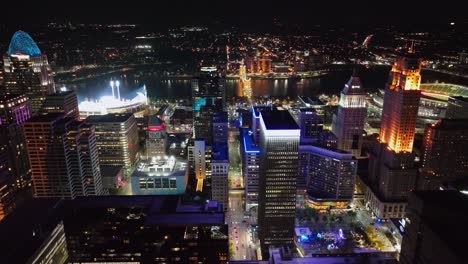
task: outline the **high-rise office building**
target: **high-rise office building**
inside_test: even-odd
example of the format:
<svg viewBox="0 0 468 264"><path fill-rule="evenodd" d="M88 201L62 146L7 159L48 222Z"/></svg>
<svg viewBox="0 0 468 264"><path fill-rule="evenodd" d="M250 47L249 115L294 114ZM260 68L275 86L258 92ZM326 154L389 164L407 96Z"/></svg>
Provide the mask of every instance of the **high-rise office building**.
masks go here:
<svg viewBox="0 0 468 264"><path fill-rule="evenodd" d="M468 255L463 242L468 234L466 227L468 216L466 212L468 209L468 196L457 191L415 191L409 196L408 210L406 218L402 219L400 228L404 230L399 263L406 264L430 264L443 263L458 264L467 263Z"/></svg>
<svg viewBox="0 0 468 264"><path fill-rule="evenodd" d="M201 106L198 111L194 111L193 128L194 133L193 137L197 139L201 139L205 140L208 145L212 145L213 141L213 119L215 111L213 106Z"/></svg>
<svg viewBox="0 0 468 264"><path fill-rule="evenodd" d="M308 145L300 145L299 150L300 164L299 168L304 168L306 176L306 187L308 199L312 206L318 209L326 209L330 206L341 208L347 208L353 197L355 181L357 169L357 161L352 156L351 152L335 149L330 149L325 147Z"/></svg>
<svg viewBox="0 0 468 264"><path fill-rule="evenodd" d="M40 50L32 38L26 33L22 31L17 31L12 38L7 52L3 58L5 94L25 94L29 99L33 112L39 111L47 95L55 92L55 88L52 71L45 54L42 54Z"/></svg>
<svg viewBox="0 0 468 264"><path fill-rule="evenodd" d="M241 146L243 174L244 178L245 194L246 206L246 210L248 210L252 207L258 205L259 181L260 150L258 146L254 145L253 138L253 134L250 130L246 129L242 129L241 135L242 137Z"/></svg>
<svg viewBox="0 0 468 264"><path fill-rule="evenodd" d="M15 205L14 196L14 190L13 186L14 180L11 175L8 169L7 151L4 146L0 146L0 221L6 216L11 213Z"/></svg>
<svg viewBox="0 0 468 264"><path fill-rule="evenodd" d="M225 212L228 208L228 193L229 187L228 185L229 159L228 142L223 143L217 143L213 145L211 156L211 194L212 192L211 199L220 202Z"/></svg>
<svg viewBox="0 0 468 264"><path fill-rule="evenodd" d="M270 110L275 109L272 105L268 106L264 105L260 106L252 106L252 124L253 140L253 144L257 146L259 145L260 139L260 112L264 110Z"/></svg>
<svg viewBox="0 0 468 264"><path fill-rule="evenodd" d="M468 175L468 119L441 119L436 123L427 125L425 130L421 155L422 166L417 189L424 190L434 189L438 190L441 184L452 184L460 180L466 179Z"/></svg>
<svg viewBox="0 0 468 264"><path fill-rule="evenodd" d="M261 243L261 250L265 258L268 258L268 249L270 246L293 245L294 230L295 224L296 185L298 162L298 151L300 136L300 129L296 122L288 111L282 110L269 110L260 112L260 166L259 189L259 209L258 213L259 229L259 235Z"/></svg>
<svg viewBox="0 0 468 264"><path fill-rule="evenodd" d="M228 113L223 111L224 112L215 112L213 118L213 142L216 143L224 143L228 142Z"/></svg>
<svg viewBox="0 0 468 264"><path fill-rule="evenodd" d="M60 113L51 113L44 115L39 115L32 118L23 124L31 170L34 189L34 195L37 197L58 197L72 199L78 196L86 195L103 195L103 191L96 145L92 127Z"/></svg>
<svg viewBox="0 0 468 264"><path fill-rule="evenodd" d="M409 192L414 189L417 171L414 165L413 143L420 99L421 62L411 53L397 59L392 67L385 92L379 141L374 144L371 149L369 164L369 176L370 184L367 197L371 210L380 218L400 218L404 216L406 201Z"/></svg>
<svg viewBox="0 0 468 264"><path fill-rule="evenodd" d="M361 153L362 141L367 110L366 107L366 94L362 86L360 79L355 71L345 86L341 93L337 116L335 114L333 118L332 130L338 139L338 148L347 151L351 151L355 157L360 157Z"/></svg>
<svg viewBox="0 0 468 264"><path fill-rule="evenodd" d="M313 108L301 108L299 115L299 122L301 130L301 145L315 143L320 133L322 132L324 123L323 115L321 115Z"/></svg>
<svg viewBox="0 0 468 264"><path fill-rule="evenodd" d="M468 119L468 97L456 96L452 96L448 98L448 103L445 116L446 118L455 119Z"/></svg>
<svg viewBox="0 0 468 264"><path fill-rule="evenodd" d="M99 154L100 166L123 166L125 171L129 173L132 166L137 162L138 144L138 133L137 124L133 114L129 113L125 114L110 114L98 116L91 116L86 119L86 122L95 125L96 138Z"/></svg>
<svg viewBox="0 0 468 264"><path fill-rule="evenodd" d="M15 186L20 189L29 185L31 180L31 175L22 124L31 117L31 113L29 101L25 95L14 95L13 94L0 96L0 146L7 153L8 165L8 169L10 174L13 178Z"/></svg>
<svg viewBox="0 0 468 264"><path fill-rule="evenodd" d="M188 149L188 153L189 171L191 174L189 177L190 182L192 182L192 189L196 191L202 192L206 190L209 192L211 185L211 172L210 168L211 156L211 146L208 146L204 140L196 139L189 143Z"/></svg>
<svg viewBox="0 0 468 264"><path fill-rule="evenodd" d="M227 225L224 224L224 214L219 207L214 207L199 205L185 205L179 196L117 196L81 197L67 202L64 220L65 233L69 255L69 262L76 263L183 263L227 263L229 259L229 245Z"/></svg>
<svg viewBox="0 0 468 264"><path fill-rule="evenodd" d="M167 135L165 125L163 121L159 117L155 116L151 116L149 120L146 135L146 146L147 156L149 159L153 157L162 157L166 154L167 144Z"/></svg>
<svg viewBox="0 0 468 264"><path fill-rule="evenodd" d="M221 111L225 108L226 98L226 81L220 74L215 67L202 67L200 72L198 76L191 81L192 92L192 96L194 111L198 111L201 106L209 105L214 107L216 111Z"/></svg>
<svg viewBox="0 0 468 264"><path fill-rule="evenodd" d="M192 101L194 109L193 110L193 120L194 124L193 126L194 138L199 139L204 139L210 146L213 142L213 121L214 113L218 111L222 111L225 109L226 95L226 80L220 76L216 68L212 67L203 67L198 77L192 80Z"/></svg>
<svg viewBox="0 0 468 264"><path fill-rule="evenodd" d="M75 91L62 91L47 95L45 100L40 111L43 113L63 113L72 118L79 119L78 99Z"/></svg>

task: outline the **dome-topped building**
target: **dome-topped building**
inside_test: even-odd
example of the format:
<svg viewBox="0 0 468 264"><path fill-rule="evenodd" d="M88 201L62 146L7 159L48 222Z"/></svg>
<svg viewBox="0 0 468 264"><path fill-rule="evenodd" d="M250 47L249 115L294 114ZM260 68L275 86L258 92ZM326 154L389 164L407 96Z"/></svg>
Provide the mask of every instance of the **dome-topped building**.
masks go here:
<svg viewBox="0 0 468 264"><path fill-rule="evenodd" d="M41 52L39 48L32 38L29 34L23 31L17 31L13 36L10 43L8 50L8 55L18 54L22 54L31 56L33 57L42 55L41 54Z"/></svg>
<svg viewBox="0 0 468 264"><path fill-rule="evenodd" d="M29 34L23 31L18 31L14 33L8 48L8 52L4 54L3 58L4 88L4 93L9 94L24 94L28 97L31 104L32 112L38 112L41 108L44 101L47 95L55 93L55 87L52 70L48 62L47 56L43 54Z"/></svg>

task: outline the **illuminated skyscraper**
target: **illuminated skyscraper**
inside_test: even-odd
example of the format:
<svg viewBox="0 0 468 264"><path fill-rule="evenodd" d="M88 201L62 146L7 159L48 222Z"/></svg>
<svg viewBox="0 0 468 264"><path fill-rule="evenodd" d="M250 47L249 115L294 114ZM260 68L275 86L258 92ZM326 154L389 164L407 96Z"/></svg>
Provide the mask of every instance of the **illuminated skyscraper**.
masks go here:
<svg viewBox="0 0 468 264"><path fill-rule="evenodd" d="M247 77L247 71L246 67L243 63L240 65L239 72L240 83L241 95L246 97L251 99L252 95L251 79Z"/></svg>
<svg viewBox="0 0 468 264"><path fill-rule="evenodd" d="M333 117L332 131L338 137L338 148L343 150L352 152L353 156L357 157L361 157L361 150L366 114L366 94L362 86L360 79L355 72L354 72L341 93L338 110L338 114Z"/></svg>
<svg viewBox="0 0 468 264"><path fill-rule="evenodd" d="M35 197L58 197L72 199L78 196L99 195L103 194L102 182L99 167L98 153L95 141L94 127L88 125L59 113L51 113L44 115L39 115L32 118L23 124L32 175Z"/></svg>
<svg viewBox="0 0 468 264"><path fill-rule="evenodd" d="M12 94L0 96L0 147L6 151L8 160L8 169L10 174L13 178L17 188L24 188L31 182L31 175L22 124L31 117L31 111L29 101L25 95L14 95Z"/></svg>
<svg viewBox="0 0 468 264"><path fill-rule="evenodd" d="M166 154L167 142L167 135L164 122L156 116L151 116L148 125L146 136L146 149L148 158L158 157L162 157Z"/></svg>
<svg viewBox="0 0 468 264"><path fill-rule="evenodd" d="M93 124L96 128L96 139L99 152L100 166L123 166L130 173L131 166L135 164L137 160L138 146L138 130L136 120L133 114L128 113L126 114L110 114L98 116L91 116L86 119L87 123Z"/></svg>
<svg viewBox="0 0 468 264"><path fill-rule="evenodd" d="M29 98L32 108L32 112L39 111L47 95L55 92L55 88L52 71L45 54L42 54L35 42L28 34L22 31L17 31L12 38L7 52L3 58L5 94L24 94Z"/></svg>
<svg viewBox="0 0 468 264"><path fill-rule="evenodd" d="M47 95L45 100L40 111L43 113L63 113L70 117L74 118L78 120L79 118L79 114L78 101L77 96L75 91L63 91Z"/></svg>
<svg viewBox="0 0 468 264"><path fill-rule="evenodd" d="M300 128L287 110L265 110L260 113L260 164L259 187L259 209L258 213L259 229L259 235L261 243L261 248L264 258L268 259L268 250L270 246L293 245L294 230L295 224L296 192L296 183L298 163L298 151L300 136Z"/></svg>
<svg viewBox="0 0 468 264"><path fill-rule="evenodd" d="M392 67L385 92L381 126L379 141L371 149L369 165L369 178L371 186L367 197L371 209L379 218L402 217L405 211L406 201L409 192L414 189L417 171L414 165L413 143L420 99L421 62L410 53L397 59Z"/></svg>

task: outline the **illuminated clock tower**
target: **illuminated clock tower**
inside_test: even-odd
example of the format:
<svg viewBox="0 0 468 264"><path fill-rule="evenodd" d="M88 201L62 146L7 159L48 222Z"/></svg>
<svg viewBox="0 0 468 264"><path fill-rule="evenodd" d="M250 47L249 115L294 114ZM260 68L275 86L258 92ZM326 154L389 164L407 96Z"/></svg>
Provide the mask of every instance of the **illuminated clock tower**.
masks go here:
<svg viewBox="0 0 468 264"><path fill-rule="evenodd" d="M404 215L408 193L414 189L417 171L414 165L414 155L412 151L420 99L421 61L415 57L411 48L408 53L398 58L393 65L385 91L380 133L378 141L371 149L369 164L369 171L370 191L368 197L369 205L378 218L400 218Z"/></svg>

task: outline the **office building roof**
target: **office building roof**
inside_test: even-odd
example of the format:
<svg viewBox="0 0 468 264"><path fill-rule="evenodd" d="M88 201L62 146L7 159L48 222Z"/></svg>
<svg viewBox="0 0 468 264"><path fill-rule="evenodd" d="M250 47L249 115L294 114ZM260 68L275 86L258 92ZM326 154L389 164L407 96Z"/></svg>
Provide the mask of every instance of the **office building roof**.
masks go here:
<svg viewBox="0 0 468 264"><path fill-rule="evenodd" d="M131 113L126 113L124 114L115 114L97 115L89 116L86 120L87 122L94 123L119 123L127 121L133 114Z"/></svg>
<svg viewBox="0 0 468 264"><path fill-rule="evenodd" d="M198 204L190 205L182 204L181 196L173 196L167 195L163 196L149 195L136 195L132 196L97 196L79 197L73 200L67 201L67 208L81 216L77 221L86 221L86 218L93 222L96 217L96 210L101 211L103 218L109 208L129 208L131 212L129 212L129 217L139 217L145 224L154 225L171 225L175 224L188 225L224 225L224 213L221 211L205 211L204 204ZM88 215L87 210L92 210Z"/></svg>
<svg viewBox="0 0 468 264"><path fill-rule="evenodd" d="M244 151L247 153L258 153L260 152L260 148L259 147L254 145L253 142L253 133L247 129L243 129L242 132L243 143L244 147Z"/></svg>
<svg viewBox="0 0 468 264"><path fill-rule="evenodd" d="M66 117L64 113L48 113L46 114L38 115L34 116L27 121L26 120L26 124L31 123L47 123L55 121Z"/></svg>
<svg viewBox="0 0 468 264"><path fill-rule="evenodd" d="M228 113L224 111L218 111L214 113L213 120L214 123L228 122Z"/></svg>
<svg viewBox="0 0 468 264"><path fill-rule="evenodd" d="M228 145L227 142L225 143L214 143L212 148L212 152L211 156L212 162L221 161L228 161L229 159L228 153L229 153L228 149Z"/></svg>
<svg viewBox="0 0 468 264"><path fill-rule="evenodd" d="M262 111L260 114L263 121L267 130L290 130L299 129L299 126L289 112L285 110L276 110L272 111Z"/></svg>

